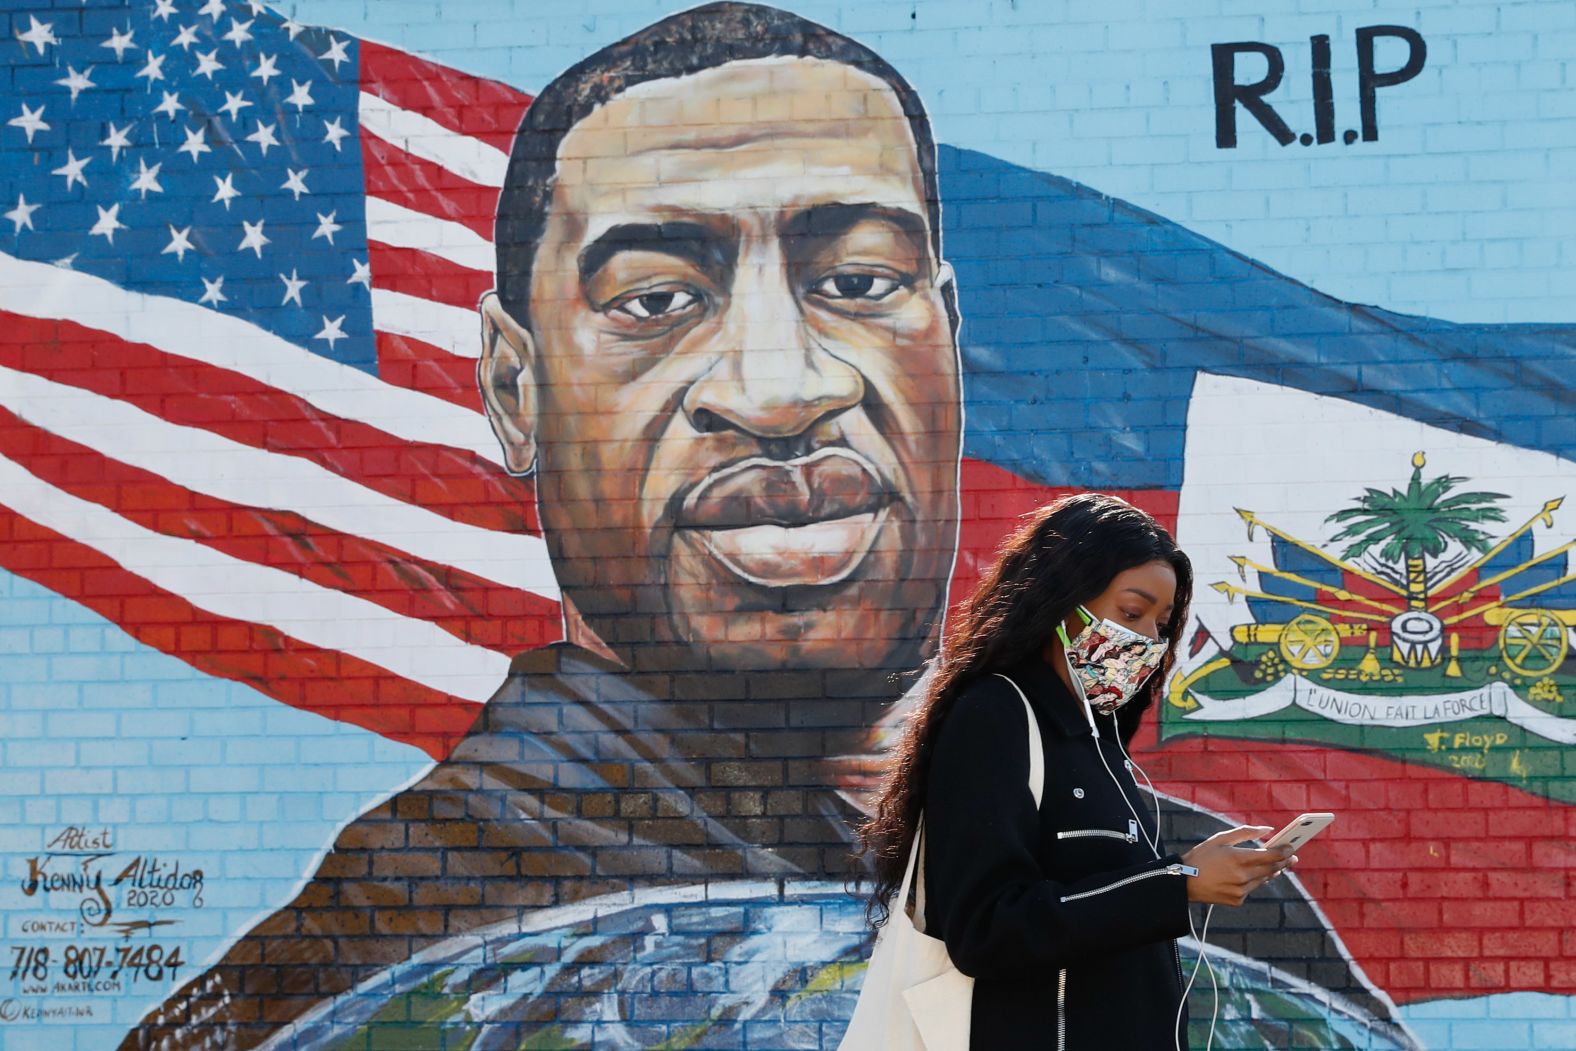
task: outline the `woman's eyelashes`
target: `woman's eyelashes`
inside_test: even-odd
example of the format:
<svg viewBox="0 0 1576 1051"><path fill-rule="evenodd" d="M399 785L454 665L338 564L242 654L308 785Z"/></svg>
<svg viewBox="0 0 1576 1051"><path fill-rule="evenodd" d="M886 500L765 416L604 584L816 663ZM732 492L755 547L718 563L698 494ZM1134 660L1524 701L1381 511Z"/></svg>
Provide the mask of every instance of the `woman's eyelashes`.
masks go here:
<svg viewBox="0 0 1576 1051"><path fill-rule="evenodd" d="M1119 612L1120 622L1130 629L1155 641L1161 641L1164 637L1164 623L1153 616L1143 611L1124 610Z"/></svg>

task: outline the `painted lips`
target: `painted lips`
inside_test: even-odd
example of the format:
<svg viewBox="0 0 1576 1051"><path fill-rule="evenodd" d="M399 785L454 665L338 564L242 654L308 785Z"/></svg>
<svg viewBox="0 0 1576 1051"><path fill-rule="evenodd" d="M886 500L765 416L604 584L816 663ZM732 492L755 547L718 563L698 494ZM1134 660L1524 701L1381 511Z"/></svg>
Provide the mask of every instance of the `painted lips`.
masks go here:
<svg viewBox="0 0 1576 1051"><path fill-rule="evenodd" d="M891 498L872 463L850 449L828 448L788 462L755 458L731 465L708 476L682 502L676 523L681 535L690 534L733 574L760 586L781 587L833 584L848 576L866 557L885 523Z"/></svg>

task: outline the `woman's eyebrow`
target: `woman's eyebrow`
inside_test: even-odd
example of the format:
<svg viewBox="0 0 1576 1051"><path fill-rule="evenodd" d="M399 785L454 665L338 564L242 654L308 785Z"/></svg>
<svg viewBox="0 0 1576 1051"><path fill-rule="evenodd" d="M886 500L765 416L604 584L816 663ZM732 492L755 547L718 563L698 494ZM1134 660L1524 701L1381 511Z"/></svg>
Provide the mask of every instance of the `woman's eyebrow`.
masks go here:
<svg viewBox="0 0 1576 1051"><path fill-rule="evenodd" d="M1142 589L1135 586L1131 586L1124 589L1124 591L1134 593L1140 596L1152 604L1157 603L1158 599L1150 593Z"/></svg>

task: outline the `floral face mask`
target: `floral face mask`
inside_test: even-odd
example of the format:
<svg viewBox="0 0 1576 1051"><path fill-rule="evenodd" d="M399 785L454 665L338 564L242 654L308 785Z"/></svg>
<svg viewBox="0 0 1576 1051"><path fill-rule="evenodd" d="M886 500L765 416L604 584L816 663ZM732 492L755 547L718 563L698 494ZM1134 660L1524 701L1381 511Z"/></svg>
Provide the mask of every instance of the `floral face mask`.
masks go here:
<svg viewBox="0 0 1576 1051"><path fill-rule="evenodd" d="M1127 703L1164 659L1167 647L1164 640L1153 640L1106 619L1097 619L1081 605L1077 610L1087 626L1074 638L1069 641L1064 625L1057 628L1073 679L1092 708L1104 715L1110 715Z"/></svg>

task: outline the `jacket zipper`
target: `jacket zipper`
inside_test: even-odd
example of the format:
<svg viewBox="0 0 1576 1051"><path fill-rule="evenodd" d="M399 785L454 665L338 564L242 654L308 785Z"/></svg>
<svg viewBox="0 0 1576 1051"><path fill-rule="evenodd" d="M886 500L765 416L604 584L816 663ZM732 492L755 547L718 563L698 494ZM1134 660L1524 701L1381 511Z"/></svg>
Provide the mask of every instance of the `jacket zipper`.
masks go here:
<svg viewBox="0 0 1576 1051"><path fill-rule="evenodd" d="M1066 1020L1065 1011L1067 976L1067 969L1059 969L1058 980L1057 1005L1057 1051L1065 1051L1065 1040Z"/></svg>
<svg viewBox="0 0 1576 1051"><path fill-rule="evenodd" d="M1138 830L1136 821L1129 819L1127 833L1105 829L1093 829L1060 831L1056 834L1058 840L1099 837L1120 839L1130 843L1136 843L1138 839Z"/></svg>
<svg viewBox="0 0 1576 1051"><path fill-rule="evenodd" d="M1061 897L1060 902L1065 903L1112 891L1139 881L1161 875L1196 875L1198 870L1181 864L1173 863L1161 869L1156 869L1140 872L1099 888Z"/></svg>

